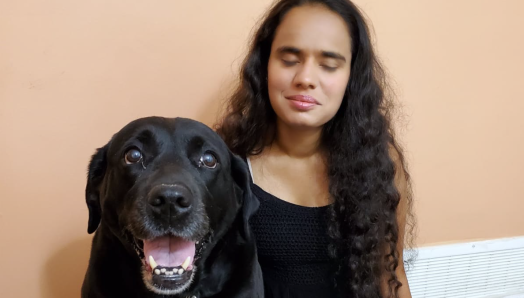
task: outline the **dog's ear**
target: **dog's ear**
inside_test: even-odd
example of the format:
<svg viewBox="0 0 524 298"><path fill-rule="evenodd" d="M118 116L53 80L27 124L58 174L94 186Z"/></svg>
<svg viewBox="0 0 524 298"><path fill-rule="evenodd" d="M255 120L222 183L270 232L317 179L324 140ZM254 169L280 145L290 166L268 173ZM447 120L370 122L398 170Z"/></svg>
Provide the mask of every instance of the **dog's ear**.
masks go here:
<svg viewBox="0 0 524 298"><path fill-rule="evenodd" d="M244 236L249 239L250 233L249 220L251 217L257 210L259 206L259 202L257 198L252 194L250 184L250 176L247 165L240 157L230 152L231 160L231 173L233 177L235 183L237 184L241 191L238 195L241 200L241 215L243 220L243 224Z"/></svg>
<svg viewBox="0 0 524 298"><path fill-rule="evenodd" d="M101 220L100 188L102 182L105 174L107 163L106 156L108 145L97 149L95 153L92 156L89 164L88 171L87 183L85 191L86 202L89 210L88 233L91 234L96 231Z"/></svg>

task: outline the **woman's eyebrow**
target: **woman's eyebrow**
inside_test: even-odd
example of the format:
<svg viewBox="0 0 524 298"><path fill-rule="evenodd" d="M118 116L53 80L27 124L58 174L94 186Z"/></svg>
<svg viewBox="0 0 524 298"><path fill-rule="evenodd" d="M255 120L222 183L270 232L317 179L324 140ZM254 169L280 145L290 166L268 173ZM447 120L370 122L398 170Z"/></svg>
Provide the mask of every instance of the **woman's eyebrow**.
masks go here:
<svg viewBox="0 0 524 298"><path fill-rule="evenodd" d="M327 58L331 58L343 61L344 62L346 62L346 58L341 54L335 52L327 51L322 51L322 56Z"/></svg>
<svg viewBox="0 0 524 298"><path fill-rule="evenodd" d="M301 53L301 50L295 47L289 46L282 46L277 49L278 54L279 53L288 53L298 55Z"/></svg>
<svg viewBox="0 0 524 298"><path fill-rule="evenodd" d="M302 51L298 48L290 46L282 46L277 49L277 52L283 54L287 53L297 55L297 56L302 54ZM322 58L323 57L328 58L332 58L338 60L342 60L340 61L346 62L346 58L343 55L336 52L330 51L321 51Z"/></svg>

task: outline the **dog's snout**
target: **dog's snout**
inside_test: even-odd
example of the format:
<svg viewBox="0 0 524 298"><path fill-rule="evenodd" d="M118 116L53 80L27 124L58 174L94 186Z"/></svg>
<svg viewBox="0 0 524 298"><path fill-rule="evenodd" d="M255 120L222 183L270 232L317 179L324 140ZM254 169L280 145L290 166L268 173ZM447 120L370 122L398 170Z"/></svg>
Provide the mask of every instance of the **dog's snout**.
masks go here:
<svg viewBox="0 0 524 298"><path fill-rule="evenodd" d="M176 184L174 185L161 185L154 188L151 193L149 199L149 203L153 208L156 212L170 211L174 211L179 214L186 212L191 208L192 202L192 195L189 189L182 185Z"/></svg>

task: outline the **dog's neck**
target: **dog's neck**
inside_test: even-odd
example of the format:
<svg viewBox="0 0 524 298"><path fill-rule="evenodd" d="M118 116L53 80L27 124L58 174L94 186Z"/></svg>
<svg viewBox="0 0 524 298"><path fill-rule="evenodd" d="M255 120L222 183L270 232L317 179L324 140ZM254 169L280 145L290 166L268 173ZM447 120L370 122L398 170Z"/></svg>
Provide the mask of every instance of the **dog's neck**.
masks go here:
<svg viewBox="0 0 524 298"><path fill-rule="evenodd" d="M217 298L229 298L236 295L232 294L255 288L251 282L262 281L261 273L258 264L255 242L254 239L244 239L245 235L234 229L230 229L217 243L207 258L205 262L203 271L199 272L199 291L191 293L190 297L193 295L198 298L210 297ZM242 285L246 286L246 290L242 289ZM237 227L239 218L237 218ZM257 285L262 287L263 285Z"/></svg>
<svg viewBox="0 0 524 298"><path fill-rule="evenodd" d="M217 243L209 254L201 271L197 271L198 277L198 286L192 286L189 291L171 297L176 298L229 298L233 296L231 292L242 292L241 284L252 289L252 285L247 280L262 280L256 257L256 247L253 239L244 239L245 235L234 229L230 229ZM106 291L102 293L97 289L82 289L91 293L84 297L136 297L153 298L164 297L148 291L142 280L141 274L142 264L133 251L125 247L103 222L99 227L94 237L92 252L88 269L99 273L88 284L99 286ZM127 293L129 283L140 287L138 292L134 289L132 293Z"/></svg>
<svg viewBox="0 0 524 298"><path fill-rule="evenodd" d="M155 298L159 296L147 290L142 280L141 273L141 263L134 253L125 248L118 238L116 238L106 225L102 223L95 233L88 271L97 272L97 275L87 275L86 277L93 280L84 280L84 285L89 284L91 288L83 287L82 292L82 297L140 297ZM129 292L129 284L140 285L139 292L134 288L133 292Z"/></svg>

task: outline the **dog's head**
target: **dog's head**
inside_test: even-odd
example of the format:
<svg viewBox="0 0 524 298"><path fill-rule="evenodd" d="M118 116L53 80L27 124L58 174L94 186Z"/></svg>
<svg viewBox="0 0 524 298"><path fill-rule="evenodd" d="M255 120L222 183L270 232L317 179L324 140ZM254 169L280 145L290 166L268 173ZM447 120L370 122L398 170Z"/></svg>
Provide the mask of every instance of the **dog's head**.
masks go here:
<svg viewBox="0 0 524 298"><path fill-rule="evenodd" d="M250 196L248 171L244 162L237 156L232 154L218 135L202 123L188 119L178 118L172 119L156 117L135 120L116 133L108 144L97 150L90 161L86 193L86 200L89 211L88 233L93 233L101 224L107 226L129 252L141 259L143 280L150 290L159 294L178 294L188 289L195 276L196 269L201 266L218 239L239 220L243 224L235 226L244 237L249 237L248 219L259 203Z"/></svg>

